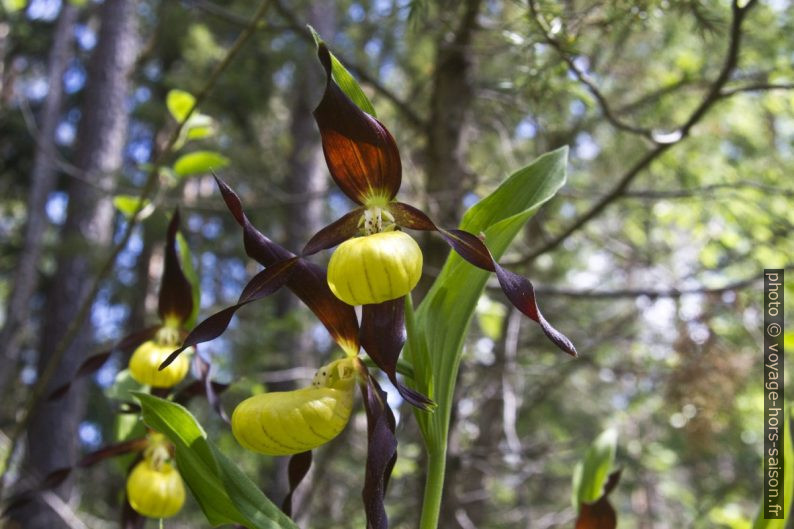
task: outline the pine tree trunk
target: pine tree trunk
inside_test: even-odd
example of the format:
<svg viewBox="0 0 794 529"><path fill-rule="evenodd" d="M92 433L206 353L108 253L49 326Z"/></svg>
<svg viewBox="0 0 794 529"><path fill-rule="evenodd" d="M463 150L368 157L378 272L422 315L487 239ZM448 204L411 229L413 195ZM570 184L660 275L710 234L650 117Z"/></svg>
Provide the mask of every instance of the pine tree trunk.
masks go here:
<svg viewBox="0 0 794 529"><path fill-rule="evenodd" d="M101 27L95 52L90 60L81 122L79 126L75 165L83 171L83 179L72 179L68 188L69 202L67 218L62 231L60 253L56 275L49 293L40 349L39 370L43 369L79 305L85 297L97 264L93 258L112 241L113 207L109 196L101 190L111 187L116 172L120 169L128 125L127 102L130 76L137 48L135 0L114 0L101 5ZM26 469L35 475L43 476L56 469L74 464L78 447L78 428L84 405L83 388L78 384L65 398L52 402L41 402L34 411L28 433L28 453ZM55 387L68 379L91 350L92 330L90 322L86 322L63 357L50 387ZM37 504L21 513L24 527L32 529L66 527L56 514L41 504ZM66 483L58 492L63 496L68 496L70 483Z"/></svg>
<svg viewBox="0 0 794 529"><path fill-rule="evenodd" d="M43 242L43 235L47 225L45 207L48 196L55 186L57 171L55 164L56 148L54 138L54 133L61 115L63 95L63 76L72 54L71 43L77 13L76 8L66 3L57 22L48 60L48 93L41 112L40 129L30 177L30 188L27 203L27 215L23 245L11 282L12 288L6 311L7 317L0 334L0 365L5 366L0 372L0 395L6 395L7 386L15 375L20 348L25 332L25 323L30 320L30 300L35 295L38 284L38 264Z"/></svg>
<svg viewBox="0 0 794 529"><path fill-rule="evenodd" d="M425 188L427 193L428 209L431 216L441 227L457 227L462 209L462 200L466 190L473 187L472 177L465 164L465 131L473 96L471 55L470 50L471 40L476 28L476 20L482 0L470 0L465 3L459 20L452 23L458 27L451 39L444 34L437 48L430 105L430 117L427 129L427 162L425 170ZM431 234L424 238L423 250L426 272L418 288L421 297L427 292L449 251L448 246L437 236Z"/></svg>

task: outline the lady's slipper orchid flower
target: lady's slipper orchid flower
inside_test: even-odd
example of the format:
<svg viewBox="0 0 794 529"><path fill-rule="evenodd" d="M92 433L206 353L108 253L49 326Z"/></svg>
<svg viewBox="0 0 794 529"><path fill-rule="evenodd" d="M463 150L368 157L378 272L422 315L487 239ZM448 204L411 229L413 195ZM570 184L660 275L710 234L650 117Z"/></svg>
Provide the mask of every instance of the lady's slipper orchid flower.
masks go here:
<svg viewBox="0 0 794 529"><path fill-rule="evenodd" d="M294 454L290 462L290 491L283 509L289 513L291 493L306 473L311 462L311 450L337 436L348 420L352 403L350 390L355 379L361 388L368 420L368 450L364 494L368 528L383 529L388 526L382 500L396 456L395 420L382 389L357 357L362 347L408 402L425 410L434 407L428 398L402 384L397 378L397 361L406 339L403 297L411 292L421 276L422 254L416 242L401 229L437 231L465 260L485 270L495 272L503 291L516 307L540 325L546 335L562 350L575 356L574 345L545 320L537 307L532 283L498 265L481 239L468 232L439 228L419 209L395 200L401 184L401 164L396 142L383 124L357 106L332 79L332 56L324 44L318 43L318 54L327 76L324 95L314 114L321 134L323 149L332 178L357 207L313 236L299 256L279 246L253 227L244 212L238 196L222 180L216 179L229 210L242 228L246 253L265 267L245 286L237 303L203 320L161 366L164 370L186 349L218 337L225 331L235 312L247 304L267 296L286 285L313 311L348 357L321 368L312 386L288 392L259 394L239 404L232 417L233 434L243 446L259 452L276 455ZM337 245L327 271L306 260L308 256ZM332 380L322 373L339 369L346 374ZM352 305L363 305L360 326Z"/></svg>
<svg viewBox="0 0 794 529"><path fill-rule="evenodd" d="M165 518L172 517L180 511L185 501L185 488L181 477L178 471L170 462L173 447L162 434L152 432L148 438L148 443L143 454L143 460L135 465L127 478L126 487L127 498L133 510L146 517L153 518Z"/></svg>
<svg viewBox="0 0 794 529"><path fill-rule="evenodd" d="M218 178L218 185L228 208L242 228L246 253L265 267L244 288L237 303L205 319L187 336L181 348L173 352L163 367L167 367L185 349L218 337L225 331L237 310L286 286L301 299L320 320L347 357L320 368L311 386L293 391L256 395L239 404L232 416L232 432L243 446L262 453L287 455L293 454L289 464L290 491L281 508L290 514L292 493L308 471L311 463L311 449L327 442L340 433L348 421L352 407L352 389L357 382L361 391L368 420L368 449L363 496L369 526L375 529L386 528L386 517L383 501L386 484L396 457L395 417L386 400L386 394L357 355L362 345L373 341L373 337L360 328L354 308L335 296L328 285L325 269L294 254L267 238L252 225L245 214L238 196ZM364 347L373 359L387 354L393 357L392 372L396 374L396 361L405 339L404 320L388 317L375 323L392 326L380 335L378 346ZM398 383L398 388L411 402L424 408L433 406L426 397ZM402 299L381 304L390 307L402 307ZM391 359L379 362L390 367Z"/></svg>
<svg viewBox="0 0 794 529"><path fill-rule="evenodd" d="M153 392L165 397L170 395L174 402L185 404L195 396L204 395L219 414L225 418L217 395L228 386L210 381L210 364L198 354L193 356L193 366L200 379L182 386L178 391L170 390L184 379L189 369L187 355L180 358L167 369L160 371L159 366L185 335L185 328L192 325L196 313L197 297L183 267L188 265L186 247L179 248L179 212L175 211L170 221L167 231L163 273L158 300L158 312L162 323L133 333L122 339L111 349L88 358L80 366L71 381L95 372L103 366L114 351L119 350L126 354L133 352L129 364L130 376L141 384L151 386ZM162 518L173 516L180 510L185 500L185 491L181 476L172 461L173 447L163 435L152 431L145 436L109 445L86 455L75 466L83 469L111 457L139 452L138 460L129 472L126 485L127 496L122 514L122 527L140 527L141 517ZM25 503L39 492L56 487L68 477L73 468L65 468L54 471L44 478L37 488L17 494L8 510ZM138 413L139 407L135 404L123 402L118 413ZM70 382L57 388L48 398L55 399L64 395L70 388Z"/></svg>
<svg viewBox="0 0 794 529"><path fill-rule="evenodd" d="M159 366L181 342L186 334L186 327L192 325L196 311L194 295L194 286L187 278L183 270L177 243L179 232L180 217L178 209L173 214L168 226L164 256L164 264L158 300L158 313L161 323L130 334L121 340L111 349L90 357L83 362L70 382L64 384L51 393L50 399L58 398L67 392L74 379L94 373L103 366L116 349L128 354L133 352L129 362L130 375L138 383L156 388L170 388L181 382L189 370L189 355L184 355L165 370L159 370ZM203 377L209 376L209 364L195 354L197 369ZM213 395L207 394L215 406L217 398ZM206 380L202 380L208 388L213 388ZM190 353L196 350L192 347Z"/></svg>
<svg viewBox="0 0 794 529"><path fill-rule="evenodd" d="M316 234L304 248L303 255L307 256L347 241L358 241L355 237L363 231L364 235L360 239L366 240L374 234L402 228L427 231L437 231L460 256L475 266L496 273L500 286L513 305L539 324L550 340L562 350L575 356L576 352L570 340L548 323L542 315L537 305L533 286L528 280L501 267L494 259L483 241L473 234L457 229L446 230L435 225L429 217L416 207L394 200L401 185L401 162L396 142L385 126L354 103L335 82L332 75L332 57L325 44L319 43L318 54L326 73L327 81L324 95L314 114L320 130L324 153L331 175L342 191L359 206ZM329 282L349 282L349 290L368 292L367 274L331 274L329 269ZM378 259L369 259L362 267L374 275L378 273L389 276ZM404 263L413 264L417 260L410 253L401 258ZM370 253L377 253L382 244L372 241ZM348 248L340 246L335 253Z"/></svg>
<svg viewBox="0 0 794 529"><path fill-rule="evenodd" d="M343 430L351 415L356 372L358 361L353 358L343 358L319 369L315 375L311 386L292 391L264 393L249 398L236 407L231 420L233 434L240 444L250 450L273 456L292 455L311 450L332 440Z"/></svg>

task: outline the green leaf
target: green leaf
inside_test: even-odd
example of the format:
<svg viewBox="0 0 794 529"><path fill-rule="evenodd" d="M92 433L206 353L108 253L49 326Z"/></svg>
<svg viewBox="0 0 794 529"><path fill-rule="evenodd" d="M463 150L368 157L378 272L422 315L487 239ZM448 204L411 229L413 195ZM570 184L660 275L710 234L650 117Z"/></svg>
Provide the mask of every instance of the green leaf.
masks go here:
<svg viewBox="0 0 794 529"><path fill-rule="evenodd" d="M198 174L207 173L213 170L220 169L228 165L229 161L226 157L213 151L196 151L182 156L176 161L173 167L174 171L179 177L183 177Z"/></svg>
<svg viewBox="0 0 794 529"><path fill-rule="evenodd" d="M246 518L254 522L253 527L270 528L276 529L284 527L297 528L293 521L274 505L270 501L254 483L226 456L212 445L213 452L219 464L222 479L231 498L235 505ZM262 505L270 505L275 510L267 513L262 509Z"/></svg>
<svg viewBox="0 0 794 529"><path fill-rule="evenodd" d="M177 89L173 89L168 92L166 99L166 105L170 113L175 120L180 123L185 120L189 112L193 107L195 103L195 97L188 92Z"/></svg>
<svg viewBox="0 0 794 529"><path fill-rule="evenodd" d="M578 510L580 503L592 503L598 500L602 495L604 486L610 473L613 469L617 446L618 432L614 429L608 429L600 434L588 449L584 458L577 466L574 473L573 483L574 489L574 506Z"/></svg>
<svg viewBox="0 0 794 529"><path fill-rule="evenodd" d="M9 13L9 14L17 12L23 10L27 4L27 0L2 0L2 5L5 11Z"/></svg>
<svg viewBox="0 0 794 529"><path fill-rule="evenodd" d="M203 114L194 112L188 120L185 126L185 130L186 140L192 140L203 139L214 135L216 129L214 120L210 116Z"/></svg>
<svg viewBox="0 0 794 529"><path fill-rule="evenodd" d="M794 412L794 408L788 408L785 415L783 441L783 469L784 477L783 484L784 488L783 499L783 512L786 513L784 519L764 519L764 513L765 499L762 500L760 510L753 525L753 529L785 529L787 520L791 519L792 505L792 500L794 496L794 446L792 446L791 417ZM768 464L768 459L764 456L764 475L766 475L766 471Z"/></svg>
<svg viewBox="0 0 794 529"><path fill-rule="evenodd" d="M445 449L455 380L457 376L464 340L478 301L490 274L467 263L452 251L440 274L416 311L414 331L408 330L408 358L412 359L415 370L415 388L436 401L440 405L434 414L415 413L428 447L436 451ZM499 259L530 217L564 185L566 176L567 146L542 156L526 167L513 174L488 196L473 206L464 216L460 227L476 234L484 233L487 245L495 258Z"/></svg>
<svg viewBox="0 0 794 529"><path fill-rule="evenodd" d="M184 326L188 329L192 329L196 323L200 307L200 298L201 292L199 279L195 269L189 247L186 240L180 231L176 238L178 251L178 255L183 273L191 285L192 290L193 308L192 312L185 322Z"/></svg>
<svg viewBox="0 0 794 529"><path fill-rule="evenodd" d="M250 488L257 488L245 475L226 458L218 459L219 452L207 441L205 432L189 411L180 405L143 393L135 393L136 398L141 402L143 419L149 427L167 436L175 446L177 468L212 526L237 523L252 529L297 529L296 525L290 520L263 494L256 496L258 502L251 506L250 499L254 494Z"/></svg>
<svg viewBox="0 0 794 529"><path fill-rule="evenodd" d="M116 195L113 199L114 207L120 211L127 219L131 219L139 207L141 200L139 196L129 195ZM139 218L141 220L147 217L154 211L154 207L148 199L144 201Z"/></svg>
<svg viewBox="0 0 794 529"><path fill-rule="evenodd" d="M329 49L332 65L332 75L337 84L354 103L367 113L374 117L377 117L374 107L356 80ZM308 26L317 46L324 42L312 26Z"/></svg>

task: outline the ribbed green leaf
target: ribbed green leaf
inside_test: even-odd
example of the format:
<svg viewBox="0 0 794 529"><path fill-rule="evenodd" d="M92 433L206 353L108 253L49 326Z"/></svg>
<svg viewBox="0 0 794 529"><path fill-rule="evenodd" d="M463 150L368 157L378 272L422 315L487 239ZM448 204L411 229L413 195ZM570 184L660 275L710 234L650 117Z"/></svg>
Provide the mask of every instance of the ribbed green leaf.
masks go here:
<svg viewBox="0 0 794 529"><path fill-rule="evenodd" d="M573 499L574 507L578 510L580 503L592 503L598 500L602 495L604 486L610 473L613 469L617 445L618 434L616 429L608 429L600 434L588 449L585 456L575 469L573 480Z"/></svg>
<svg viewBox="0 0 794 529"><path fill-rule="evenodd" d="M218 170L228 165L229 161L226 157L213 151L196 151L181 156L174 164L173 169L177 176L182 177L198 174L208 173L213 170Z"/></svg>
<svg viewBox="0 0 794 529"><path fill-rule="evenodd" d="M297 529L296 525L290 520L261 492L257 495L251 490L257 487L225 457L218 458L219 453L207 440L205 432L189 411L180 405L143 393L135 393L136 398L141 402L143 419L149 427L165 435L175 445L177 467L210 523L214 526L232 523L240 524L251 529ZM252 504L251 497L256 497L256 502Z"/></svg>
<svg viewBox="0 0 794 529"><path fill-rule="evenodd" d="M434 414L416 413L417 418L428 446L438 450L445 447L453 393L465 336L478 300L490 274L469 264L452 251L441 273L416 311L414 333L409 330L408 357L413 359L415 371L415 387L440 405ZM568 149L565 147L542 156L531 164L513 174L492 193L476 204L465 214L460 227L474 234L484 233L486 242L495 259L499 259L527 221L541 205L553 197L565 181ZM418 369L425 364L428 369Z"/></svg>

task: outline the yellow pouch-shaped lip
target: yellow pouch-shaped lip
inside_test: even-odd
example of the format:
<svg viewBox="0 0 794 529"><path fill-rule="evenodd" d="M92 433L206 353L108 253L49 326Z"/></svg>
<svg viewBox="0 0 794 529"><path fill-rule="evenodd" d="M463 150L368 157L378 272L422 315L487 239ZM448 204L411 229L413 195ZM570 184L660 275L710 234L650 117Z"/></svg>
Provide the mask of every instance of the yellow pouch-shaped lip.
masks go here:
<svg viewBox="0 0 794 529"><path fill-rule="evenodd" d="M134 352L130 360L129 366L130 374L134 380L141 384L150 386L167 388L176 385L184 379L189 369L189 356L193 349L189 349L179 356L167 367L163 371L158 370L163 361L177 348L172 345L161 345L151 339L138 347Z"/></svg>
<svg viewBox="0 0 794 529"><path fill-rule="evenodd" d="M351 305L375 304L404 296L415 287L421 276L423 260L421 249L412 237L401 231L388 231L350 239L339 245L332 255L328 268L328 284L333 293L341 300Z"/></svg>
<svg viewBox="0 0 794 529"><path fill-rule="evenodd" d="M290 455L311 450L335 438L344 428L350 418L353 400L353 389L352 384L350 388L338 389L327 387L310 387L292 391L266 393L250 397L237 406L232 416L232 431L239 443L246 448L263 454L277 456Z"/></svg>
<svg viewBox="0 0 794 529"><path fill-rule="evenodd" d="M179 512L185 502L185 489L179 472L168 463L162 463L156 469L152 461L146 459L136 465L127 479L126 488L128 501L134 510L144 516L152 518L165 518L173 516Z"/></svg>

